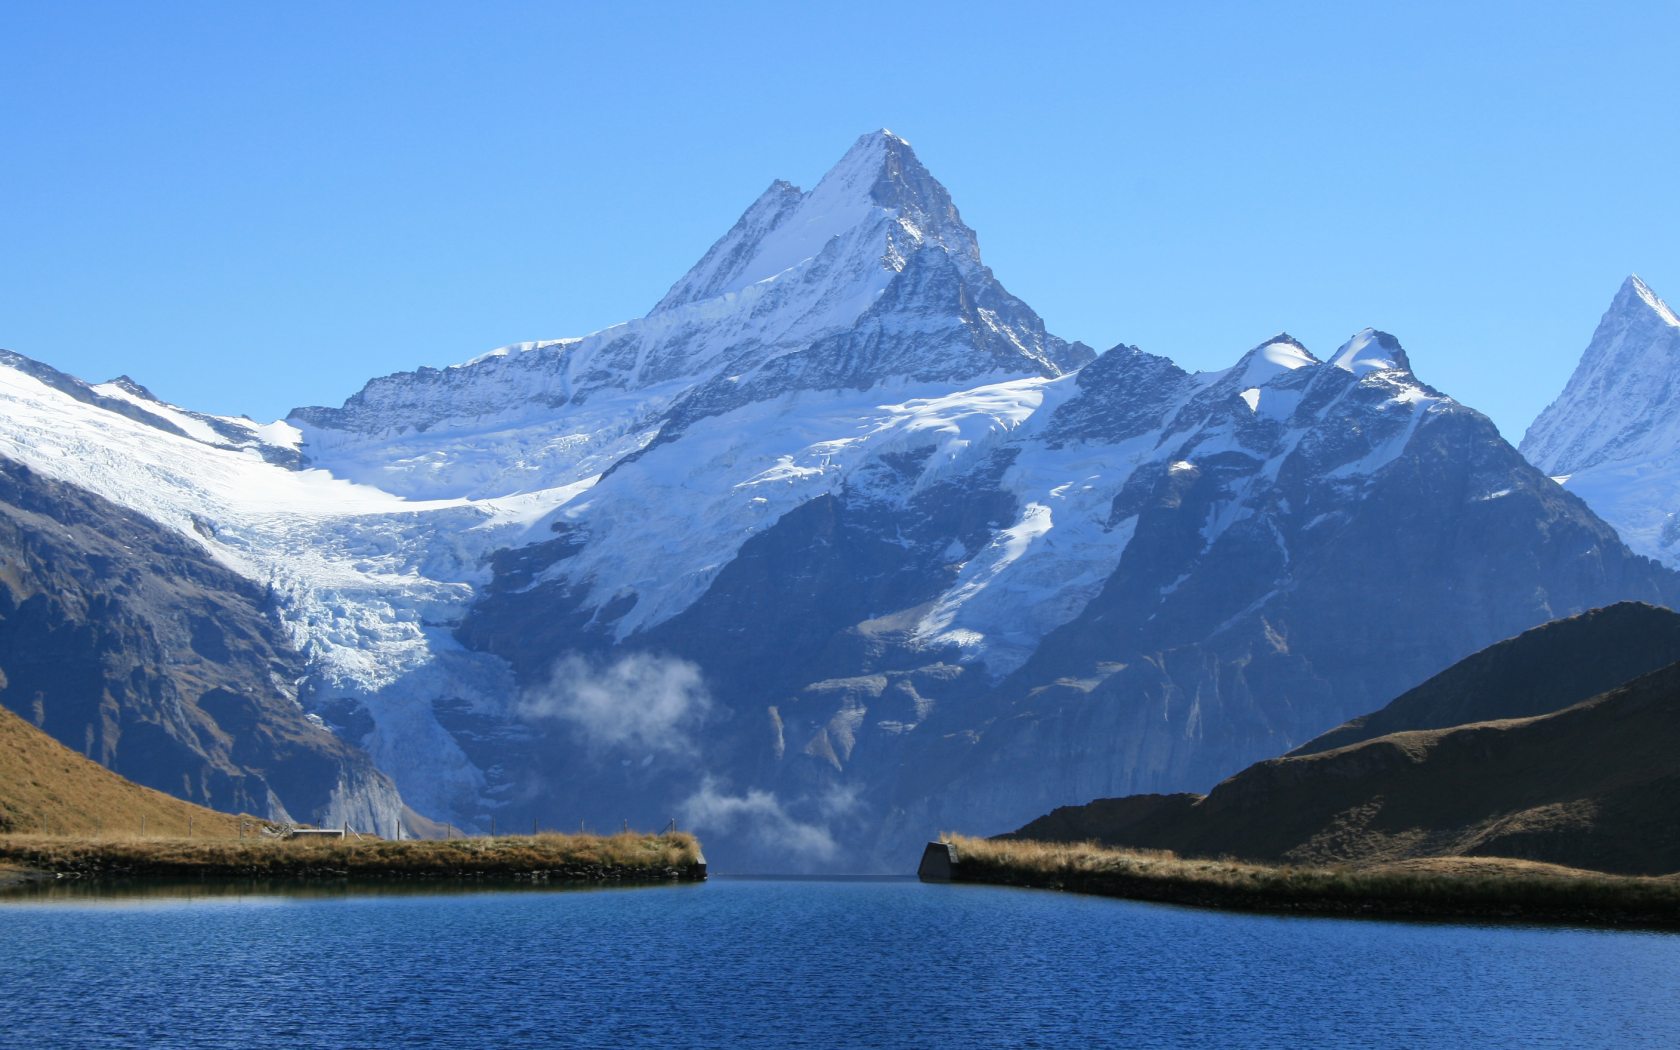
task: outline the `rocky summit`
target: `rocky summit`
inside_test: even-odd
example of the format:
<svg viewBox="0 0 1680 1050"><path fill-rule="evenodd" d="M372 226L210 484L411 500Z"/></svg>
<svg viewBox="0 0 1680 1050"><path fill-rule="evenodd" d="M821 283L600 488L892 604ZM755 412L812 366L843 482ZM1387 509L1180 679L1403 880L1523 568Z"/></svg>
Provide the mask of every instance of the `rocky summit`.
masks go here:
<svg viewBox="0 0 1680 1050"><path fill-rule="evenodd" d="M457 827L660 826L672 820L703 835L720 867L777 871L892 869L945 826L1004 831L1056 805L1139 791L1202 790L1253 761L1305 742L1482 648L1542 622L1625 599L1668 605L1680 598L1680 576L1631 552L1594 512L1504 442L1490 422L1413 371L1413 359L1390 334L1365 330L1322 359L1285 334L1263 340L1226 370L1190 374L1170 361L1124 345L1100 354L1049 332L983 263L976 235L906 141L885 131L863 136L812 190L775 182L646 316L581 338L517 344L444 368L374 379L339 408L302 408L268 425L163 404L130 380L91 385L15 355L0 363L0 456L52 484L44 499L100 502L191 551L202 587L239 596L243 632L192 651L211 668L174 677L188 700L212 712L216 663L251 660L244 638L261 638L271 676L242 671L247 728L216 723L232 744L266 739L250 727L304 724L333 783L283 806L302 820L354 812L392 833L404 806ZM0 700L77 749L105 738L95 706L75 689L0 691ZM277 761L266 743L222 747L217 732L182 733L165 770L236 767L254 775ZM54 630L100 632L110 610L94 600L52 610ZM44 630L16 574L2 632ZM173 624L190 613L154 601L147 614ZM155 664L171 668L182 647L159 647Z"/></svg>

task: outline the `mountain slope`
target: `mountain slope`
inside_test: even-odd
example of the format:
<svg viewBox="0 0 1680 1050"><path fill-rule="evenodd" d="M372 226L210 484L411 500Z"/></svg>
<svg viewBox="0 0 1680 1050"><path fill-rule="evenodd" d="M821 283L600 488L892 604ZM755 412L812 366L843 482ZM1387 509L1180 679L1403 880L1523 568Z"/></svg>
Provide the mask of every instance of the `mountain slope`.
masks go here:
<svg viewBox="0 0 1680 1050"><path fill-rule="evenodd" d="M0 708L0 833L44 833L77 835L142 833L179 836L195 833L237 836L239 818L185 802L127 780L62 745L5 708Z"/></svg>
<svg viewBox="0 0 1680 1050"><path fill-rule="evenodd" d="M261 590L205 557L195 544L86 492L42 477L19 465L0 459L0 703L132 781L223 811L243 811L277 819L354 819L369 827L401 805L393 788L367 757L306 718L294 691L305 665L264 610Z"/></svg>
<svg viewBox="0 0 1680 1050"><path fill-rule="evenodd" d="M1289 756L1260 763L1221 783L1209 794L1110 799L1057 811L1020 829L1012 837L1058 841L1096 838L1110 845L1165 849L1196 856L1229 855L1272 862L1319 863L1439 856L1499 856L1623 874L1663 874L1680 870L1680 839L1671 816L1680 800L1680 665L1672 665L1561 711L1533 717L1391 734L1318 753Z"/></svg>
<svg viewBox="0 0 1680 1050"><path fill-rule="evenodd" d="M1528 717L1551 713L1595 697L1625 682L1680 661L1680 613L1639 603L1623 603L1546 624L1490 647L1458 663L1372 713L1356 718L1290 752L1291 756L1317 753L1397 732L1445 728L1469 723Z"/></svg>
<svg viewBox="0 0 1680 1050"><path fill-rule="evenodd" d="M1583 499L1614 526L1634 551L1680 567L1680 419L1680 318L1637 276L1629 276L1615 296L1563 392L1533 422L1519 445L1524 455Z"/></svg>
<svg viewBox="0 0 1680 1050"><path fill-rule="evenodd" d="M1205 788L1247 764L1283 751L1381 703L1485 645L1556 617L1601 604L1600 594L1672 605L1675 578L1628 553L1610 529L1516 454L1485 417L1442 396L1399 367L1355 375L1333 365L1300 364L1255 388L1254 356L1190 403L1208 416L1192 431L1186 411L1173 416L1153 463L1134 472L1113 499L1109 521L1130 535L1114 570L1076 616L1047 635L1027 663L996 686L961 725L935 724L945 743L902 774L902 795L922 801L904 815L906 824L953 828L976 812L1009 827L1071 799Z"/></svg>

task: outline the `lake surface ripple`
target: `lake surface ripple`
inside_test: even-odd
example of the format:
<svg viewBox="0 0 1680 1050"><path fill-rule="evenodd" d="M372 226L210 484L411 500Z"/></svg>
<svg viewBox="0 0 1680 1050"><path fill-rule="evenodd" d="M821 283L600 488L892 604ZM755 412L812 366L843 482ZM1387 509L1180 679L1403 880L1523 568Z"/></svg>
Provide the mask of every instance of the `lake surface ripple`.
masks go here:
<svg viewBox="0 0 1680 1050"><path fill-rule="evenodd" d="M474 1047L489 1046L837 1047L1328 1046L1671 1046L1680 1043L1680 935L1247 916L1042 892L884 880L716 879L704 885L582 892L283 893L265 889L120 891L0 904L0 1045L11 1047Z"/></svg>

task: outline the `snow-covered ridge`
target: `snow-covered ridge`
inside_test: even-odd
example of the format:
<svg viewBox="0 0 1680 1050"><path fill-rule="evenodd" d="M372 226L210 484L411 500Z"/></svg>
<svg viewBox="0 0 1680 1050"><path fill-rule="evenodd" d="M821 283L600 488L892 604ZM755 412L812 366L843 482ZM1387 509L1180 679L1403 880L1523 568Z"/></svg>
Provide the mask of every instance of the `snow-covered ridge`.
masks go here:
<svg viewBox="0 0 1680 1050"><path fill-rule="evenodd" d="M1079 612L1113 571L1129 542L1128 523L1111 515L1116 500L1138 469L1241 455L1252 463L1252 478L1230 494L1230 518L1208 525L1207 543L1243 515L1254 491L1272 485L1303 448L1313 455L1312 469L1339 491L1358 486L1399 457L1427 414L1457 406L1399 369L1350 369L1318 361L1291 339L1258 346L1229 370L1190 378L1158 399L1148 422L1116 441L1100 416L1073 428L1060 425L1058 413L1076 399L1108 400L1107 389L1082 389L1078 376L1021 378L954 391L936 384L887 384L859 392L803 392L747 405L698 422L677 440L623 465L602 483L555 512L552 520L585 538L580 551L539 576L587 592L592 607L630 606L613 628L621 641L673 617L697 600L748 539L818 495L867 490L887 459L921 451L926 460L901 502L941 481L976 471L1002 452L1011 464L998 482L1022 510L984 549L951 553L963 566L958 579L916 630L931 647L950 645L997 674L1018 667L1044 635ZM1141 356L1110 378L1113 388L1126 389L1133 368L1154 369ZM1343 347L1332 361L1358 353L1381 334L1365 332Z"/></svg>

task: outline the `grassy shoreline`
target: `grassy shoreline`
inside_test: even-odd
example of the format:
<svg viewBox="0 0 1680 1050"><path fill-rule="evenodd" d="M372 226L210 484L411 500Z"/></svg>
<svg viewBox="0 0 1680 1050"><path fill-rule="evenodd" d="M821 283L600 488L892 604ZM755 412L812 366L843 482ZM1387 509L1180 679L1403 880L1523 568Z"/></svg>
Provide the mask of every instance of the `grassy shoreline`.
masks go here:
<svg viewBox="0 0 1680 1050"><path fill-rule="evenodd" d="M685 833L646 835L629 833L609 836L548 834L533 836L414 841L355 840L187 839L98 838L17 834L0 836L0 887L32 879L251 878L321 881L351 879L469 879L598 884L704 880L706 867L697 839Z"/></svg>
<svg viewBox="0 0 1680 1050"><path fill-rule="evenodd" d="M1238 861L1180 858L1168 852L1113 850L1094 845L990 840L948 835L958 854L951 881L1060 890L1198 907L1271 913L1352 917L1458 920L1680 929L1680 877L1617 876L1504 858L1432 858L1359 866L1315 867L1273 866Z"/></svg>

